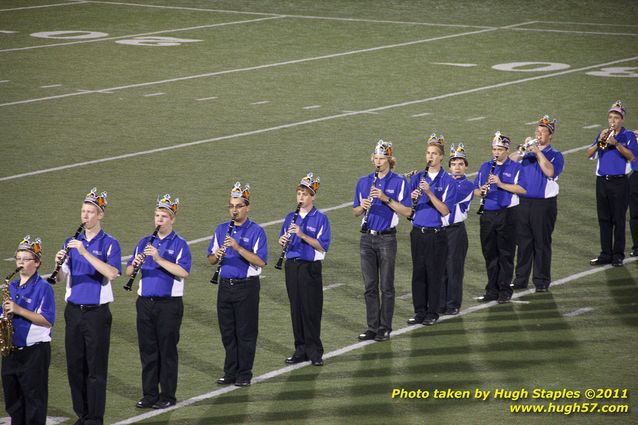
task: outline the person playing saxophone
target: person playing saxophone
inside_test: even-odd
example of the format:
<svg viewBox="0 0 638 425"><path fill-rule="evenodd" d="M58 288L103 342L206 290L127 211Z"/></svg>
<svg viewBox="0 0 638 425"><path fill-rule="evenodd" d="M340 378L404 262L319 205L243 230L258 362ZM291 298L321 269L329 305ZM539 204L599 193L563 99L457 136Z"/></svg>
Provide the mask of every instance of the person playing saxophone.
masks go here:
<svg viewBox="0 0 638 425"><path fill-rule="evenodd" d="M3 357L1 370L5 407L10 416L12 424L44 425L46 421L48 394L48 374L51 357L51 329L55 322L56 310L53 288L38 274L42 252L40 238L31 241L30 236L26 236L19 244L15 254L18 277L11 281L7 278L9 298L3 300L4 320L10 321L13 333L12 338L3 338L2 343L9 345L3 349L10 350L7 356Z"/></svg>

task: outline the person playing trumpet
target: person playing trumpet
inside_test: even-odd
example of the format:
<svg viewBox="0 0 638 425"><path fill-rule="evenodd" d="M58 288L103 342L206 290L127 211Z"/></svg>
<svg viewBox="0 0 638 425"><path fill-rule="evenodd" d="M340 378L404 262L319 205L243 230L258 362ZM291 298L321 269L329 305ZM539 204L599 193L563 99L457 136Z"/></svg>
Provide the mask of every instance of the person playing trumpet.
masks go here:
<svg viewBox="0 0 638 425"><path fill-rule="evenodd" d="M551 281L552 236L557 216L557 197L559 190L557 180L564 167L563 155L551 145L557 122L545 115L538 121L535 131L535 142L528 136L523 143L529 147L523 152L516 152L510 155L511 159L521 163L521 185L526 188L526 193L520 196L520 201L516 215L516 238L518 249L517 253L515 278L511 286L515 289L526 289L533 266L532 280L536 292L547 292Z"/></svg>
<svg viewBox="0 0 638 425"><path fill-rule="evenodd" d="M157 236L150 245L151 235L146 236L139 241L127 264L126 272L130 277L138 267L141 275L136 303L137 318L136 323L142 371L142 389L143 397L136 403L136 407L162 409L175 404L178 373L178 354L177 347L180 337L180 330L184 308L183 303L184 281L189 275L191 267L191 254L187 242L173 230L180 199L172 200L169 193L162 197L158 196L154 213L154 225L159 227Z"/></svg>
<svg viewBox="0 0 638 425"><path fill-rule="evenodd" d="M20 275L12 281L6 280L10 298L3 300L3 313L5 318L11 321L14 332L12 339L13 350L2 361L1 370L5 407L10 416L12 424L35 425L46 425L48 393L48 375L51 357L51 329L56 319L56 307L53 289L38 273L42 256L41 241L38 237L32 241L30 236L26 236L19 244L15 253L16 273ZM12 342L4 341L6 345Z"/></svg>
<svg viewBox="0 0 638 425"><path fill-rule="evenodd" d="M230 232L231 220L218 225L208 248L208 261L213 265L221 264L217 301L217 313L222 342L225 350L224 375L217 380L217 384L244 387L251 383L258 331L260 280L262 268L266 266L268 259L268 252L266 236L262 227L248 218L250 210L250 188L247 184L242 190L240 182L236 182L231 191L228 207L234 226Z"/></svg>
<svg viewBox="0 0 638 425"><path fill-rule="evenodd" d="M618 100L609 108L607 117L609 128L601 131L595 141L587 150L587 157L591 160L597 160L596 175L596 192L597 212L600 234L601 251L599 256L589 261L591 265L611 264L617 267L623 266L625 243L626 213L628 206L629 182L628 175L631 170L631 163L638 154L638 147L635 134L623 127L624 119L626 111L622 101Z"/></svg>
<svg viewBox="0 0 638 425"><path fill-rule="evenodd" d="M405 178L393 172L396 162L393 152L392 143L379 140L372 155L372 161L376 172L360 178L356 184L353 206L353 213L355 217L363 216L360 243L361 269L364 285L364 294L366 310L367 329L358 336L358 340L369 340L384 341L389 339L391 331L395 300L394 274L397 248L396 227L399 221L399 216L388 204L392 202L401 203L407 207L411 205Z"/></svg>

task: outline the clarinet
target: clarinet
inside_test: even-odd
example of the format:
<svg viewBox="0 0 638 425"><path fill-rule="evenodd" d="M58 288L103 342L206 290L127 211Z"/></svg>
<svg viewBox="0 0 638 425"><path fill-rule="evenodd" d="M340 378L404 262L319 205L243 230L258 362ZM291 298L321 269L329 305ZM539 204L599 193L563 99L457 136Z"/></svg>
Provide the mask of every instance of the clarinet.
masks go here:
<svg viewBox="0 0 638 425"><path fill-rule="evenodd" d="M368 230L368 219L370 211L372 207L372 205L371 204L369 208L365 210L365 212L361 225L360 233L366 233ZM376 167L372 184L370 189L370 193L374 187L375 189L376 182L378 179L379 171L379 167ZM372 202L373 200L371 196L370 197L369 195L368 200Z"/></svg>
<svg viewBox="0 0 638 425"><path fill-rule="evenodd" d="M66 260L71 249L67 246L65 250L64 256L57 262L54 270L48 278L46 279L49 284L54 285L56 284L56 278L62 266ZM84 229L86 223L82 223L78 228L75 233L72 239L77 239Z"/></svg>
<svg viewBox="0 0 638 425"><path fill-rule="evenodd" d="M488 195L489 189L490 187L488 182L488 187L486 191L481 195L481 198L479 208L477 211L477 214L482 215L484 212L484 207L485 201ZM488 181L489 179L489 175L493 174L497 164L497 158L495 157L492 162L491 168L489 173L488 176Z"/></svg>
<svg viewBox="0 0 638 425"><path fill-rule="evenodd" d="M127 291L131 291L135 279L143 264L146 257L146 255L143 251L141 260L138 265L134 269L131 275L129 281L122 287ZM149 241L146 246L152 246L157 236L161 226L157 226L154 231Z"/></svg>
<svg viewBox="0 0 638 425"><path fill-rule="evenodd" d="M225 249L223 253L219 258L217 268L214 273L210 281L211 284L218 284L218 280L221 269L221 263L225 255ZM231 236L233 230L235 226L235 214L233 214L233 216L230 222L228 230L226 234L226 237Z"/></svg>
<svg viewBox="0 0 638 425"><path fill-rule="evenodd" d="M284 259L288 249L290 239L287 240L282 249L282 251L277 263L275 266L276 269L281 270ZM291 224L295 224L299 214L302 205L301 201L297 206L293 215L291 222Z"/></svg>
<svg viewBox="0 0 638 425"><path fill-rule="evenodd" d="M413 221L418 201L422 193L422 189L418 186L418 192L417 197L416 199L412 199L412 207L410 216L407 218L409 221ZM430 165L430 161L428 161L424 170L424 172L423 176L421 180L424 180L428 173Z"/></svg>

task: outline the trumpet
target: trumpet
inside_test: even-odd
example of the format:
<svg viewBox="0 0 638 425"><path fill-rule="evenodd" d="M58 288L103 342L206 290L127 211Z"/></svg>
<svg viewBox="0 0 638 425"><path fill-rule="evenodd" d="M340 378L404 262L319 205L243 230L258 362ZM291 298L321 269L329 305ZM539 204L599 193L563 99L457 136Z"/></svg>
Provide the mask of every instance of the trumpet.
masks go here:
<svg viewBox="0 0 638 425"><path fill-rule="evenodd" d="M139 272L146 257L146 253L142 252L142 258L139 264L134 268L129 280L123 287L126 291L132 291L132 286L136 277ZM157 226L154 231L149 241L146 246L152 246L157 236L161 226Z"/></svg>
<svg viewBox="0 0 638 425"><path fill-rule="evenodd" d="M365 210L365 212L361 225L361 230L360 228L361 233L366 233L368 230L368 219L370 211L371 207L372 208L371 204L369 208ZM370 192L374 189L379 175L380 167L376 167L372 184L370 188ZM368 199L369 202L372 202L373 200L372 196L369 196Z"/></svg>
<svg viewBox="0 0 638 425"><path fill-rule="evenodd" d="M54 270L48 278L46 279L48 283L52 285L56 284L56 278L62 266L66 260L71 249L67 246L65 249L65 253L63 257L57 262ZM81 223L81 224L76 231L72 239L77 239L84 229L86 223Z"/></svg>
<svg viewBox="0 0 638 425"><path fill-rule="evenodd" d="M521 156L525 156L523 155L532 147L538 147L540 143L537 139L531 139L519 145L517 149L517 153Z"/></svg>
<svg viewBox="0 0 638 425"><path fill-rule="evenodd" d="M422 193L422 190L420 186L419 186L417 190L418 192L417 197L416 199L412 199L412 206L410 216L406 217L409 221L413 221L419 199ZM421 179L421 180L425 180L426 177L428 173L430 165L430 161L428 161L424 170L424 173Z"/></svg>
<svg viewBox="0 0 638 425"><path fill-rule="evenodd" d="M607 134L603 141L601 138L598 142L598 147L603 150L607 149L608 145L608 141L613 135L614 137L614 129L613 127L609 127L606 131L607 131Z"/></svg>

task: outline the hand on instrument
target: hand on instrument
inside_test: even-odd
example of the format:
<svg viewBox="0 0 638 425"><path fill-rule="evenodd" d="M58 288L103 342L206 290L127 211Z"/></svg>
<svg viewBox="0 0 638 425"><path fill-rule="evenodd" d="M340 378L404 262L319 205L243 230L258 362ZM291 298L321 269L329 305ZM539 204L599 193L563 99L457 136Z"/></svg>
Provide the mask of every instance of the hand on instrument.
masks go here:
<svg viewBox="0 0 638 425"><path fill-rule="evenodd" d="M301 238L304 234L300 227L299 226L295 224L291 224L288 230L288 233L297 235L297 237Z"/></svg>
<svg viewBox="0 0 638 425"><path fill-rule="evenodd" d="M18 314L18 310L19 311L21 307L13 302L12 300L7 300L3 305L4 315L9 318L13 316L14 313Z"/></svg>
<svg viewBox="0 0 638 425"><path fill-rule="evenodd" d="M83 256L88 252L84 246L82 242L75 239L71 239L68 243L67 246L68 248L77 249L79 253Z"/></svg>
<svg viewBox="0 0 638 425"><path fill-rule="evenodd" d="M489 183L485 183L479 188L481 193L481 196L486 196L489 189Z"/></svg>
<svg viewBox="0 0 638 425"><path fill-rule="evenodd" d="M373 187L370 192L370 196L374 199L378 199L383 200L384 195L385 196L384 192L380 189L376 187Z"/></svg>
<svg viewBox="0 0 638 425"><path fill-rule="evenodd" d="M160 260L160 255L158 251L155 247L151 245L147 245L144 250L144 254L149 257L151 257L156 261Z"/></svg>
<svg viewBox="0 0 638 425"><path fill-rule="evenodd" d="M425 193L430 193L430 186L427 182L426 180L421 180L419 186Z"/></svg>
<svg viewBox="0 0 638 425"><path fill-rule="evenodd" d="M411 194L411 199L414 200L418 199L420 195L420 191L419 189L415 189Z"/></svg>
<svg viewBox="0 0 638 425"><path fill-rule="evenodd" d="M65 257L67 254L66 255L66 250L62 249L57 252L55 257L56 263L60 263Z"/></svg>
<svg viewBox="0 0 638 425"><path fill-rule="evenodd" d="M497 175L491 174L489 177L488 181L491 185L495 185L498 187L500 187L501 181L499 177Z"/></svg>
<svg viewBox="0 0 638 425"><path fill-rule="evenodd" d="M234 249L236 251L238 251L240 247L238 243L235 239L230 236L226 236L225 240L223 245L226 247L230 247Z"/></svg>
<svg viewBox="0 0 638 425"><path fill-rule="evenodd" d="M360 203L361 207L365 210L368 210L371 206L372 205L372 201L370 199L366 198L363 198Z"/></svg>
<svg viewBox="0 0 638 425"><path fill-rule="evenodd" d="M221 246L216 250L214 254L217 258L219 260L221 260L225 254L226 248L226 246Z"/></svg>
<svg viewBox="0 0 638 425"><path fill-rule="evenodd" d="M283 247L289 241L290 237L291 236L287 233L284 233L279 239L279 241L278 241L281 247L282 246Z"/></svg>
<svg viewBox="0 0 638 425"><path fill-rule="evenodd" d="M135 269L136 268L140 267L144 260L144 255L141 253L136 256L135 257L132 263L132 265Z"/></svg>

